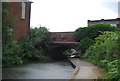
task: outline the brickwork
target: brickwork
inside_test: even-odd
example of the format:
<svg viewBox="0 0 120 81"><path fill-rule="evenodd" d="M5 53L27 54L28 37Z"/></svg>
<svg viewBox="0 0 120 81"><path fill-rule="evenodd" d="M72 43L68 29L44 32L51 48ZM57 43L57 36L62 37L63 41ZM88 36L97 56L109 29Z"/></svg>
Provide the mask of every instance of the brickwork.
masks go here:
<svg viewBox="0 0 120 81"><path fill-rule="evenodd" d="M21 18L22 8L22 2L10 2L9 7L8 11L9 9L9 14L10 12L12 16L13 15L15 19L14 18L15 22L15 26L14 29L13 29L15 33L13 39L17 41L18 41L23 37L29 33L30 25L30 18L31 6L31 2L26 2L26 8L25 19L23 19Z"/></svg>
<svg viewBox="0 0 120 81"><path fill-rule="evenodd" d="M51 40L51 42L75 42L75 41L74 37L73 32L50 32Z"/></svg>

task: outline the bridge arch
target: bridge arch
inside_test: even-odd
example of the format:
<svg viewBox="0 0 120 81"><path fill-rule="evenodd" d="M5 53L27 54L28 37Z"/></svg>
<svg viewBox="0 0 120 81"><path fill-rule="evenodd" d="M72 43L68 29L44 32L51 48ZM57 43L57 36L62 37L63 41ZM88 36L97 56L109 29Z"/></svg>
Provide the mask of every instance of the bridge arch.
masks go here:
<svg viewBox="0 0 120 81"><path fill-rule="evenodd" d="M51 38L49 43L48 44L50 45L51 49L50 57L51 56L54 58L64 58L63 52L68 49L75 48L78 46L79 42L76 42L74 38L74 32L50 32L50 38Z"/></svg>
<svg viewBox="0 0 120 81"><path fill-rule="evenodd" d="M49 45L50 45L52 49L50 55L52 58L60 59L65 58L66 58L64 54L63 56L63 52L68 49L75 48L77 47L79 43L77 42L50 42Z"/></svg>

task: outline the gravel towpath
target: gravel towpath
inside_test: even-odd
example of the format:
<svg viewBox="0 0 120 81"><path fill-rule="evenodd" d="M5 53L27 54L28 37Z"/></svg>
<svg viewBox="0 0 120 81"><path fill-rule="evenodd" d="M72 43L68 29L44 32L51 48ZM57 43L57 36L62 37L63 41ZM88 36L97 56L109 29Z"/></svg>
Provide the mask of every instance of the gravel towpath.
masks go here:
<svg viewBox="0 0 120 81"><path fill-rule="evenodd" d="M78 58L72 58L68 59L77 67L75 68L78 68L74 73L72 76L73 76L75 77L70 79L98 79L98 77L102 77L103 75L103 74L100 68L97 66L93 64L82 60ZM76 72L77 73L75 73L75 72Z"/></svg>

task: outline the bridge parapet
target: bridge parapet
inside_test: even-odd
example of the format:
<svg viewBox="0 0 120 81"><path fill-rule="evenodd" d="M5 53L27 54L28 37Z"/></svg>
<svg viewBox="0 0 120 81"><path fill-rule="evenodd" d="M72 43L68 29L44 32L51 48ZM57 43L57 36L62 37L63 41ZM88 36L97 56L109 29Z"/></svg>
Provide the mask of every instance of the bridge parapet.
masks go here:
<svg viewBox="0 0 120 81"><path fill-rule="evenodd" d="M74 34L73 36L74 32L50 32L51 40L51 42L76 42L74 38Z"/></svg>

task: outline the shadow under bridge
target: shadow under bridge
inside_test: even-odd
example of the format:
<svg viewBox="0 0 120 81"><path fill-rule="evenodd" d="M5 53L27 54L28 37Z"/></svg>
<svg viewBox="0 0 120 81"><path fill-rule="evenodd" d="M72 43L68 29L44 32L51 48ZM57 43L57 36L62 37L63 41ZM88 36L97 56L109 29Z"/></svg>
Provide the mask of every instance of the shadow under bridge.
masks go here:
<svg viewBox="0 0 120 81"><path fill-rule="evenodd" d="M68 49L75 48L79 45L79 42L50 42L48 43L51 47L51 51L50 56L53 58L58 59L62 59L66 57L63 55L63 53L64 51Z"/></svg>

